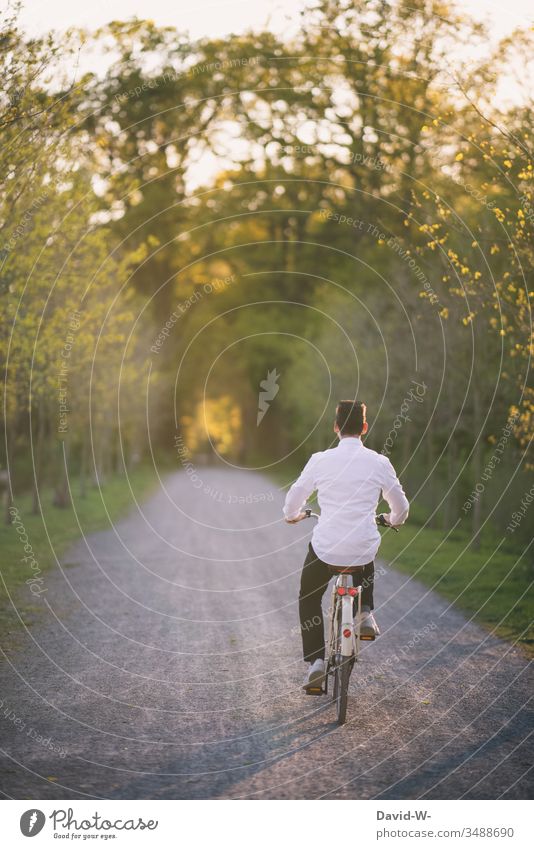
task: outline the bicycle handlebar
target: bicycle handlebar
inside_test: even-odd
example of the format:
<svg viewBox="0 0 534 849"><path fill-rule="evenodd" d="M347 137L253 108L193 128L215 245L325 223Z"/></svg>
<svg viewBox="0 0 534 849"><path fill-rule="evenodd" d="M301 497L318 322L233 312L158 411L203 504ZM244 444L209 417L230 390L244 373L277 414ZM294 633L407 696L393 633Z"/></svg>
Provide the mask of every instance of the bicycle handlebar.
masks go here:
<svg viewBox="0 0 534 849"><path fill-rule="evenodd" d="M380 514L375 517L378 526L389 528L398 533L398 527L392 525L387 522L382 514ZM315 513L309 508L305 509L303 518L319 518L319 514Z"/></svg>
<svg viewBox="0 0 534 849"><path fill-rule="evenodd" d="M383 514L380 514L375 517L377 525L388 528L392 529L396 532L398 532L398 527L392 525L387 522Z"/></svg>

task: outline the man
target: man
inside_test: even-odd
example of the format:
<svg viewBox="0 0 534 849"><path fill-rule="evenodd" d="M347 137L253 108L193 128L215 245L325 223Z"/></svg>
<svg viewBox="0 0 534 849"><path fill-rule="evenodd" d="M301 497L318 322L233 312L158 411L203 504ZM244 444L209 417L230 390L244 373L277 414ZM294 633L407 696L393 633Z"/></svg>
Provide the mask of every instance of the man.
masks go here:
<svg viewBox="0 0 534 849"><path fill-rule="evenodd" d="M408 516L409 504L392 464L386 456L364 447L361 438L368 430L365 404L345 399L337 405L334 429L340 440L335 448L313 454L299 477L287 493L283 514L288 523L295 523L304 518L303 508L308 498L316 489L321 514L314 530L302 571L299 600L299 609L304 658L309 665L304 687L323 682L325 671L325 652L322 598L332 575L328 565L346 567L359 566L358 582L362 585L362 616L360 625L362 635L372 639L380 633L373 615L374 560L381 540L374 515L381 496L388 502L391 512L383 516L389 525L400 526Z"/></svg>

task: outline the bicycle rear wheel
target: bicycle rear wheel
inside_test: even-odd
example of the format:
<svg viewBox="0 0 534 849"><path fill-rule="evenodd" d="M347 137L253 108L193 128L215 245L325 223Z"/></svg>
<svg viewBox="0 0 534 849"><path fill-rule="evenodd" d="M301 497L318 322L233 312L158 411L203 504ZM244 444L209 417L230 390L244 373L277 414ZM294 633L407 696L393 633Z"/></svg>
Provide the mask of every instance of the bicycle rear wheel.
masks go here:
<svg viewBox="0 0 534 849"><path fill-rule="evenodd" d="M335 631L336 636L331 646L332 652L330 659L330 666L332 670L333 681L332 694L332 700L335 704L338 700L339 686L339 682L338 669L340 658L339 652L340 646L341 620L341 606L336 601L336 606L332 622L332 627Z"/></svg>
<svg viewBox="0 0 534 849"><path fill-rule="evenodd" d="M334 692L333 699L336 704L336 710L338 725L345 724L348 700L348 688L352 665L350 658L339 658L340 662L336 664L334 675Z"/></svg>

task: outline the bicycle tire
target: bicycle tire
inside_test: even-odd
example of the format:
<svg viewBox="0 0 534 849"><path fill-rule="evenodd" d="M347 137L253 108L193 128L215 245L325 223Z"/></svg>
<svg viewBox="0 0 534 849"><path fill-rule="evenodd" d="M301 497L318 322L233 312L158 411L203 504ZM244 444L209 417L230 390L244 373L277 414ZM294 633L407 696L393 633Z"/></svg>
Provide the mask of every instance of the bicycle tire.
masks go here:
<svg viewBox="0 0 534 849"><path fill-rule="evenodd" d="M339 683L338 675L339 659L340 655L338 654L341 640L341 607L338 603L337 605L334 618L334 626L336 630L336 636L335 651L331 663L333 670L333 676L332 699L333 702L337 702L338 697Z"/></svg>
<svg viewBox="0 0 534 849"><path fill-rule="evenodd" d="M336 665L334 676L334 687L336 706L337 719L338 725L344 725L346 718L348 700L348 689L352 665L349 658L342 658L340 663Z"/></svg>

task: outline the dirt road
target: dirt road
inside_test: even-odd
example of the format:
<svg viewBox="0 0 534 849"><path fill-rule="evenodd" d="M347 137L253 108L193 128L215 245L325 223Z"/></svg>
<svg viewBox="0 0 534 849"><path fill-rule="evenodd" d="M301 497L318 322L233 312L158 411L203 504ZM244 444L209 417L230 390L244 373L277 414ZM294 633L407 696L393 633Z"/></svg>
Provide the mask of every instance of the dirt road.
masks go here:
<svg viewBox="0 0 534 849"><path fill-rule="evenodd" d="M382 637L366 647L351 682L348 724L338 729L329 699L305 696L296 603L299 572L311 531L311 521L292 527L281 522L282 495L265 476L221 469L201 469L193 482L182 471L166 480L165 488L111 530L86 537L66 557L69 567L48 574L40 620L0 662L1 787L6 798L43 798L526 798L532 793L531 669L521 652L488 634L423 586L379 562L376 595Z"/></svg>

